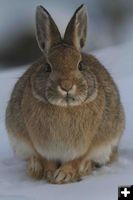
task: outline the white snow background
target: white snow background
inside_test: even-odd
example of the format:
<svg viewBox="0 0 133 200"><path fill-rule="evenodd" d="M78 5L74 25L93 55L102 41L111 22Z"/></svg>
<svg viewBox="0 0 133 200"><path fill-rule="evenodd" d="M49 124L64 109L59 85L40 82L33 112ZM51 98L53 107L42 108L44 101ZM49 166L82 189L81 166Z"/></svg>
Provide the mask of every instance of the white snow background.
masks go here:
<svg viewBox="0 0 133 200"><path fill-rule="evenodd" d="M81 182L63 185L52 185L47 183L43 180L39 181L35 181L28 177L25 173L25 162L19 160L13 156L12 150L9 144L4 122L6 106L11 92L14 85L17 80L27 67L27 66L18 69L3 71L0 72L0 199L4 200L11 196L13 200L18 200L22 198L18 197L23 197L22 199L37 200L47 199L50 200L76 200L116 200L118 192L118 186L123 185L128 185L133 184L133 43L132 42L120 46L108 48L94 53L106 67L111 73L117 83L120 90L122 101L124 105L126 116L126 128L125 133L122 139L119 150L119 160L115 163L110 166L101 168L89 176L84 178Z"/></svg>

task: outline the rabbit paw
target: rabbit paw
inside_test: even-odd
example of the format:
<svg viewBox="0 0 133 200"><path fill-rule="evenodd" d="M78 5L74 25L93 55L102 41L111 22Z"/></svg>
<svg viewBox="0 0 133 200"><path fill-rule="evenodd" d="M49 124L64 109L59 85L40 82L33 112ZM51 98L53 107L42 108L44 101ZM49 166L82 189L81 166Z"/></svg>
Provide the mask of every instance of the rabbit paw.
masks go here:
<svg viewBox="0 0 133 200"><path fill-rule="evenodd" d="M81 164L79 168L79 173L81 177L85 176L89 176L87 175L91 174L92 170L92 162L88 160L87 160L82 163Z"/></svg>
<svg viewBox="0 0 133 200"><path fill-rule="evenodd" d="M31 177L35 179L42 179L43 177L43 172L44 170L43 165L40 159L36 157L32 156L34 157L32 157L28 160L27 167L27 174Z"/></svg>
<svg viewBox="0 0 133 200"><path fill-rule="evenodd" d="M72 182L81 180L79 179L81 178L77 175L77 171L75 169L68 165L64 166L62 166L54 172L53 176L51 176L51 179L47 180L51 183L56 184L62 184Z"/></svg>
<svg viewBox="0 0 133 200"><path fill-rule="evenodd" d="M47 162L46 164L45 162L44 169L44 179L48 180L48 181L52 179L53 176L55 171L56 171L57 167L56 163L52 162Z"/></svg>

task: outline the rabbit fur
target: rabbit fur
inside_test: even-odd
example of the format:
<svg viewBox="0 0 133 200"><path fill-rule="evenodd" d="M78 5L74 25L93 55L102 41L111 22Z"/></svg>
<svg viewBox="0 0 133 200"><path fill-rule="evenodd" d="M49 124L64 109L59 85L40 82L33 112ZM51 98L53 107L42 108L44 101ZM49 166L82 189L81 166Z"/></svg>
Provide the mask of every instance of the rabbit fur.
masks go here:
<svg viewBox="0 0 133 200"><path fill-rule="evenodd" d="M36 35L39 47L43 53L42 57L32 65L28 69L17 82L14 88L6 110L6 125L10 141L15 154L21 159L27 160L27 174L32 177L38 179L45 178L49 183L61 184L80 180L84 176L90 174L97 164L102 165L108 164L112 162L116 159L118 151L118 146L125 127L125 120L123 108L117 87L108 71L104 67L95 57L89 54L82 53L81 50L85 43L87 34L87 8L82 4L75 12L68 25L65 32L64 37L62 37L54 21L46 9L41 6L37 6L36 17Z"/></svg>

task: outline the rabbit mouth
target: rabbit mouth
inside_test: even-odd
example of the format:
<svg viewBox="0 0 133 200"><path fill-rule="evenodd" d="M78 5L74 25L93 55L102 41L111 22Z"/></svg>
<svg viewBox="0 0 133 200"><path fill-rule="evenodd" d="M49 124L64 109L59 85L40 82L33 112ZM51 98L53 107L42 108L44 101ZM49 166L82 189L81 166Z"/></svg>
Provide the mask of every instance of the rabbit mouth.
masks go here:
<svg viewBox="0 0 133 200"><path fill-rule="evenodd" d="M53 90L51 91L52 90L47 90L46 95L45 95L47 99L47 101L51 104L59 106L67 107L68 106L77 106L85 102L85 101L87 97L87 92L85 93L83 93L79 95L75 94L71 94L70 92L64 92L63 94L58 91L57 92L53 92Z"/></svg>
<svg viewBox="0 0 133 200"><path fill-rule="evenodd" d="M84 102L85 101L83 101L75 96L67 95L61 98L48 98L48 102L51 104L63 107L72 106L77 106Z"/></svg>
<svg viewBox="0 0 133 200"><path fill-rule="evenodd" d="M76 101L75 100L75 97L72 96L68 94L64 97L64 99L67 103L72 102Z"/></svg>
<svg viewBox="0 0 133 200"><path fill-rule="evenodd" d="M78 98L78 97L67 94L66 96L61 99L60 100L60 106L77 106L84 102L86 100L84 99Z"/></svg>

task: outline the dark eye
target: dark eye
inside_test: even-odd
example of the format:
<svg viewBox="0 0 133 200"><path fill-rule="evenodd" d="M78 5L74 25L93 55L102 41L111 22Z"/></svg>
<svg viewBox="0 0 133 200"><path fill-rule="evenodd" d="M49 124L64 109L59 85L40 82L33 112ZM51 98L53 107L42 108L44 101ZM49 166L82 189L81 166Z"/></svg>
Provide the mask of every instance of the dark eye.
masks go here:
<svg viewBox="0 0 133 200"><path fill-rule="evenodd" d="M46 63L45 68L46 73L47 72L51 72L52 71L51 66L49 63Z"/></svg>
<svg viewBox="0 0 133 200"><path fill-rule="evenodd" d="M83 71L85 66L82 60L79 64L78 69L81 71Z"/></svg>

